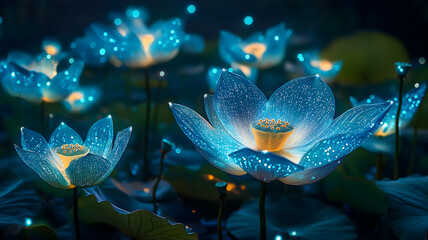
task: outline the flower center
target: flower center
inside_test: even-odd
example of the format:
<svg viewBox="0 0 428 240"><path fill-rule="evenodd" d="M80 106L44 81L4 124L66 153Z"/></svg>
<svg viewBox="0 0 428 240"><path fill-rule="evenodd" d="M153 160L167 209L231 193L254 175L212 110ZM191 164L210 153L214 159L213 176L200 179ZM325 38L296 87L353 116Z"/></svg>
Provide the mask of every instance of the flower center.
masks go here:
<svg viewBox="0 0 428 240"><path fill-rule="evenodd" d="M286 121L271 119L261 119L250 124L257 145L259 150L276 151L281 150L285 143L292 134L294 130L294 127Z"/></svg>
<svg viewBox="0 0 428 240"><path fill-rule="evenodd" d="M311 62L310 60L310 64L314 67L318 67L320 70L324 71L328 71L332 69L333 68L333 64L329 61L325 60L321 60L317 61L316 60L312 60Z"/></svg>
<svg viewBox="0 0 428 240"><path fill-rule="evenodd" d="M245 53L254 55L257 59L260 59L266 50L266 46L264 44L260 43L252 43L248 45L242 50L245 52Z"/></svg>
<svg viewBox="0 0 428 240"><path fill-rule="evenodd" d="M72 160L86 156L89 152L89 148L86 147L77 143L75 144L65 144L60 147L56 148L55 152L59 157L62 161L65 169L68 168L69 165Z"/></svg>

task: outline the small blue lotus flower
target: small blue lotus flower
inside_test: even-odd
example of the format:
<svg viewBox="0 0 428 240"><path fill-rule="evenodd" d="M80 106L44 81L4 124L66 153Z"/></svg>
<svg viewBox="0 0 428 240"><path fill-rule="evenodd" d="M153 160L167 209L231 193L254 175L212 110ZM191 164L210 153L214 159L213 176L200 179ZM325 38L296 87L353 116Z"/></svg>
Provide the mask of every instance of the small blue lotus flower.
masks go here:
<svg viewBox="0 0 428 240"><path fill-rule="evenodd" d="M0 66L2 69L2 86L10 95L22 98L31 102L54 102L63 100L74 90L79 86L79 79L84 67L83 61L71 59L68 60L69 64L67 68L61 69L57 69L60 59L46 53L39 54L35 59L28 54L20 52L13 52L8 55L7 61L2 62Z"/></svg>
<svg viewBox="0 0 428 240"><path fill-rule="evenodd" d="M395 68L396 72L399 77L406 77L406 76L410 70L412 66L411 64L404 62L396 62L395 64Z"/></svg>
<svg viewBox="0 0 428 240"><path fill-rule="evenodd" d="M375 104L387 102L393 102L393 105L379 126L374 133L374 136L367 140L362 146L368 150L375 152L392 153L394 149L394 143L393 134L395 134L395 121L398 105L398 97L396 96L385 100L378 96L374 95L371 95L366 99L359 101L351 95L350 100L353 106L357 106L369 104ZM416 83L414 88L404 94L399 121L399 129L403 129L409 124L421 103L426 91L426 81L421 83Z"/></svg>
<svg viewBox="0 0 428 240"><path fill-rule="evenodd" d="M201 53L203 52L205 48L205 44L204 40L201 35L197 34L185 34L183 40L182 49L183 51L188 53L195 54Z"/></svg>
<svg viewBox="0 0 428 240"><path fill-rule="evenodd" d="M327 82L333 80L339 73L341 69L342 65L342 61L331 62L327 60L319 58L319 53L311 52L306 53L299 53L297 56L298 60L301 62L304 69L305 74L310 75L318 75L323 78Z"/></svg>
<svg viewBox="0 0 428 240"><path fill-rule="evenodd" d="M85 112L91 108L92 106L98 102L101 96L101 91L98 87L94 86L89 86L87 87L80 87L76 90L71 93L63 102L63 105L70 111L74 113L80 113Z"/></svg>
<svg viewBox="0 0 428 240"><path fill-rule="evenodd" d="M198 151L214 166L228 173L235 175L243 175L247 173L261 181L268 182L278 179L286 184L299 185L308 184L320 180L332 172L346 155L355 149L371 135L377 128L390 107L391 103L384 103L358 106L347 111L337 118L333 120L334 114L335 102L333 94L327 84L319 77L304 77L295 79L286 83L274 92L269 99L249 80L236 74L224 71L221 75L214 95L205 95L205 108L210 124L193 110L182 105L170 103L170 107L180 127L184 133L193 143Z"/></svg>
<svg viewBox="0 0 428 240"><path fill-rule="evenodd" d="M219 52L224 61L228 63L238 63L261 69L269 68L278 64L284 59L286 51L286 46L293 31L286 29L284 22L268 29L264 35L260 32L255 33L244 41L239 37L231 33L224 31L220 32Z"/></svg>
<svg viewBox="0 0 428 240"><path fill-rule="evenodd" d="M77 187L83 187L92 186L100 183L108 177L120 159L127 146L131 134L132 126L118 132L113 148L112 146L113 138L113 123L110 115L94 123L91 127L84 142L76 132L65 124L61 123L53 132L48 142L39 134L25 128L21 128L21 139L22 149L15 144L15 149L22 160L46 182L54 187L66 189Z"/></svg>
<svg viewBox="0 0 428 240"><path fill-rule="evenodd" d="M237 74L245 77L249 79L251 82L256 83L258 74L258 70L255 68L251 68L244 65L238 64L232 64L232 67L226 69L222 69L218 67L214 66L212 66L208 69L207 76L207 80L209 87L212 91L214 91L216 87L222 71L226 71L233 72Z"/></svg>
<svg viewBox="0 0 428 240"><path fill-rule="evenodd" d="M180 18L176 18L165 21L160 20L154 23L149 27L146 21L146 16L139 11L135 9L129 14L123 16L115 15L115 28L113 28L97 24L93 24L91 27L92 30L104 44L106 53L111 54L118 65L122 64L128 67L137 68L145 68L158 63L168 61L176 56L183 41L184 33Z"/></svg>

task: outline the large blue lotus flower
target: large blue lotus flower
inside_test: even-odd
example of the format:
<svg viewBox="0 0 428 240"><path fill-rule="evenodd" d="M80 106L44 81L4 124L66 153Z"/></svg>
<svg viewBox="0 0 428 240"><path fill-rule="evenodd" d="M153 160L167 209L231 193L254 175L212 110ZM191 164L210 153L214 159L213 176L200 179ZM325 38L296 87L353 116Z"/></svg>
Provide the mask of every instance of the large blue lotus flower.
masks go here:
<svg viewBox="0 0 428 240"><path fill-rule="evenodd" d="M11 52L6 61L0 63L0 67L2 70L1 78L3 87L10 95L22 98L31 102L42 102L40 101L53 102L60 101L64 99L74 90L79 86L79 79L84 67L83 61L72 59L74 58L64 59L61 57L53 56L47 53L43 53L39 55L34 59L28 54L20 52ZM68 67L63 69L57 69L61 59L68 63Z"/></svg>
<svg viewBox="0 0 428 240"><path fill-rule="evenodd" d="M393 181L387 179L380 181L376 181L376 186L386 193L387 197L388 215L393 231L398 238L404 240L425 239L428 227L428 206L427 202L428 196L428 188L426 187L428 183L428 176L423 176L425 177L415 175Z"/></svg>
<svg viewBox="0 0 428 240"><path fill-rule="evenodd" d="M119 15L115 15L114 20L115 28L109 27L94 23L91 27L92 31L98 36L103 43L104 49L103 53L108 54L113 56L112 61L118 66L122 64L128 67L137 68L144 68L162 62L168 61L176 56L182 43L184 35L183 27L179 18L176 18L165 21L160 20L154 23L149 27L147 24L147 15L141 14L141 10L132 8L131 14Z"/></svg>
<svg viewBox="0 0 428 240"><path fill-rule="evenodd" d="M383 121L372 137L366 142L362 146L368 150L375 152L393 153L394 149L394 145L395 141L393 137L395 132L395 121L398 105L398 96L391 97L387 101L378 96L374 95L371 95L366 99L359 101L351 95L350 100L353 106L358 106L364 104L374 104L393 101L392 107L386 115ZM399 122L399 129L403 129L409 124L421 103L426 91L426 81L421 83L416 83L414 88L404 94L402 104Z"/></svg>
<svg viewBox="0 0 428 240"><path fill-rule="evenodd" d="M242 175L248 173L260 181L269 182L278 179L287 184L300 185L318 181L332 172L346 155L355 149L371 135L378 126L390 107L390 103L384 103L373 105L363 105L350 109L337 118L333 120L335 104L334 96L327 84L319 77L304 77L295 79L286 83L274 92L269 99L252 83L247 79L224 70L221 75L214 95L205 95L205 109L211 124L194 111L182 105L170 103L170 107L180 127L188 138L192 141L198 151L214 166L233 175Z"/></svg>
<svg viewBox="0 0 428 240"><path fill-rule="evenodd" d="M110 174L120 159L127 146L131 134L132 126L118 132L113 148L113 123L110 115L94 123L91 127L84 142L76 132L65 124L61 123L53 132L48 143L40 134L24 128L21 129L21 139L22 149L15 144L15 149L23 161L32 169L46 182L54 187L66 189L76 187L85 187L95 185L106 179Z"/></svg>
<svg viewBox="0 0 428 240"><path fill-rule="evenodd" d="M237 74L245 77L251 81L251 82L256 83L258 74L258 70L255 68L251 68L244 65L238 64L232 64L230 68L227 69L227 71L236 73ZM224 70L220 68L215 66L211 66L208 70L207 75L207 81L210 89L214 91L216 87L222 71Z"/></svg>
<svg viewBox="0 0 428 240"><path fill-rule="evenodd" d="M278 64L284 59L286 51L286 46L293 31L286 29L284 22L268 29L264 35L260 32L255 33L245 40L243 40L239 37L226 31L220 32L219 49L220 54L224 61L228 63L238 63L243 64L261 69L269 68Z"/></svg>
<svg viewBox="0 0 428 240"><path fill-rule="evenodd" d="M336 77L339 73L341 69L342 65L342 61L331 62L327 60L321 59L320 60L319 53L313 52L306 53L299 53L297 56L298 60L302 63L304 70L305 74L310 75L318 75L326 81L330 81Z"/></svg>

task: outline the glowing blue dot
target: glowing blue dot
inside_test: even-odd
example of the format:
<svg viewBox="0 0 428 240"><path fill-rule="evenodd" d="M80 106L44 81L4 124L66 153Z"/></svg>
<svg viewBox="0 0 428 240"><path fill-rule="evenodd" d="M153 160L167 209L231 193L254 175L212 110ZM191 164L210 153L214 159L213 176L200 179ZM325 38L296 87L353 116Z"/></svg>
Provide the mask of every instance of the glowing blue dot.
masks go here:
<svg viewBox="0 0 428 240"><path fill-rule="evenodd" d="M275 240L282 240L282 236L280 235L276 235L275 238Z"/></svg>
<svg viewBox="0 0 428 240"><path fill-rule="evenodd" d="M119 25L123 22L122 21L120 18L116 18L114 21L114 24L118 26Z"/></svg>
<svg viewBox="0 0 428 240"><path fill-rule="evenodd" d="M253 22L253 18L250 16L246 16L244 19L244 23L247 25L251 25Z"/></svg>
<svg viewBox="0 0 428 240"><path fill-rule="evenodd" d="M213 70L212 68L212 71L214 74L218 72L218 69L214 68Z"/></svg>
<svg viewBox="0 0 428 240"><path fill-rule="evenodd" d="M140 15L140 11L138 10L133 10L132 12L132 16L135 18L139 17Z"/></svg>
<svg viewBox="0 0 428 240"><path fill-rule="evenodd" d="M73 64L75 60L73 59L75 58L70 58L69 61L70 64Z"/></svg>
<svg viewBox="0 0 428 240"><path fill-rule="evenodd" d="M175 151L178 155L179 154L181 153L181 149L180 148L176 148Z"/></svg>
<svg viewBox="0 0 428 240"><path fill-rule="evenodd" d="M189 5L188 5L187 9L188 13L192 14L195 13L196 9L195 5L191 4Z"/></svg>
<svg viewBox="0 0 428 240"><path fill-rule="evenodd" d="M105 55L106 51L104 48L101 48L99 51L100 55Z"/></svg>
<svg viewBox="0 0 428 240"><path fill-rule="evenodd" d="M165 72L164 71L160 71L160 74L159 72L160 77L161 77L165 76Z"/></svg>
<svg viewBox="0 0 428 240"><path fill-rule="evenodd" d="M89 101L93 101L94 100L93 96L89 96L88 99Z"/></svg>
<svg viewBox="0 0 428 240"><path fill-rule="evenodd" d="M25 220L25 224L26 226L30 226L32 224L32 220L30 218L26 218Z"/></svg>
<svg viewBox="0 0 428 240"><path fill-rule="evenodd" d="M249 60L250 59L250 55L246 54L245 57L245 59Z"/></svg>
<svg viewBox="0 0 428 240"><path fill-rule="evenodd" d="M234 71L233 68L229 68L228 70L229 72L233 72Z"/></svg>
<svg viewBox="0 0 428 240"><path fill-rule="evenodd" d="M299 53L297 56L297 57L299 60L299 61L303 62L304 60L303 54Z"/></svg>
<svg viewBox="0 0 428 240"><path fill-rule="evenodd" d="M296 236L297 235L296 231L291 231L293 232L290 232L291 237L292 236Z"/></svg>
<svg viewBox="0 0 428 240"><path fill-rule="evenodd" d="M279 36L275 36L274 39L276 41L280 40L279 39Z"/></svg>

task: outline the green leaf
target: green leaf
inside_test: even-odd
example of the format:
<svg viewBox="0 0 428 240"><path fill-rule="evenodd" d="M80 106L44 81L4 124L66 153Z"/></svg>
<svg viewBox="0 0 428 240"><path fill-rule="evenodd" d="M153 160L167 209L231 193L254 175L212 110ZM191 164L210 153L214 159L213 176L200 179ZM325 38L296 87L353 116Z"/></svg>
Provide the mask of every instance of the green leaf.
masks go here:
<svg viewBox="0 0 428 240"><path fill-rule="evenodd" d="M188 234L183 224L171 224L167 219L154 214L152 212L145 210L138 210L127 214L119 213L113 208L112 204L106 201L98 202L94 195L87 196L82 196L79 200L79 216L81 220L90 223L103 223L114 227L132 239L151 240L177 240L188 239L195 240L198 238L196 233Z"/></svg>
<svg viewBox="0 0 428 240"><path fill-rule="evenodd" d="M26 227L25 229L27 237L26 239L31 240L59 240L59 238L58 236L53 229L46 225L33 225L35 226Z"/></svg>

